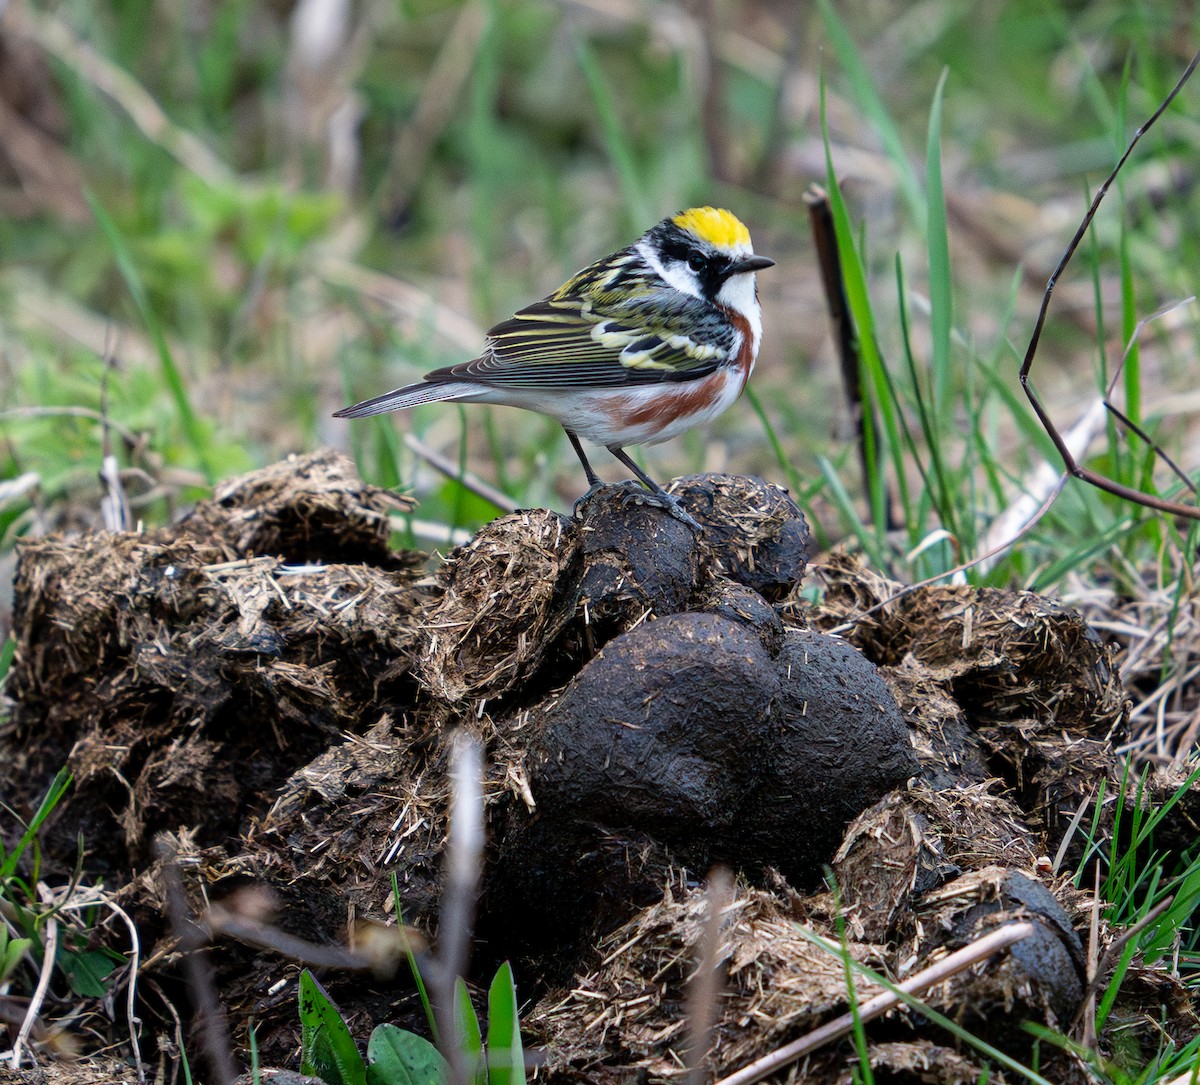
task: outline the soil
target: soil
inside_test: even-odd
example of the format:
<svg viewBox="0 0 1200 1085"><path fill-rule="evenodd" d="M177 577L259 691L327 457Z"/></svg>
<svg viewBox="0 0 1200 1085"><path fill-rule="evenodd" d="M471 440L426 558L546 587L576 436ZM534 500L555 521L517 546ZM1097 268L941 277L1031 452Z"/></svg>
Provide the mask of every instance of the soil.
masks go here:
<svg viewBox="0 0 1200 1085"><path fill-rule="evenodd" d="M390 519L404 503L361 482L342 456L300 456L230 483L170 531L34 540L21 546L14 610L19 651L8 687L12 716L0 733L0 800L27 819L64 763L75 783L43 831L43 879L69 878L82 832L84 881L103 885L139 927L142 1049L171 1053L175 1015L190 1017L177 940L166 911L165 863L181 874L188 905L213 943L206 953L241 1056L252 1019L263 1063L297 1070L296 959L286 935L343 957L317 971L360 1040L381 1020L425 1030L408 971L367 952L368 934L396 930L396 904L427 968L437 961L451 735L469 733L483 750L486 829L472 979L484 984L502 959L515 968L527 1046L540 1052L537 1081L666 1083L684 1076L688 986L706 927L705 876L717 865L735 871L733 899L722 916L725 987L708 1063L724 1076L846 1010L846 965L813 938L844 942L853 958L898 981L1014 918L1033 922L1033 936L925 994L928 1004L1015 1058L1030 1056L1029 1021L1078 1036L1087 988L1091 899L1069 876L1085 858L1078 815L1109 784L1097 831L1112 821L1128 702L1108 647L1077 614L1030 593L948 586L901 590L843 554L821 560L819 603L805 589L809 541L804 519L785 491L754 478L704 474L671 485L701 529L623 486L597 489L570 518L534 509L499 518L440 563L389 548ZM896 1010L867 1028L867 1052L880 1081L977 1082L982 1058L922 1015ZM1164 971L1135 961L1112 1015L1127 1056L1151 1058L1163 1033L1185 1044L1200 1026L1190 995ZM106 1038L123 1063L43 1061L33 1073L0 1070L0 1081L135 1080L120 1015ZM845 1042L824 1047L770 1081L850 1082L857 1057ZM1062 1083L1085 1079L1076 1058L1042 1049L1042 1073ZM1117 935L1099 922L1096 953ZM858 975L859 1000L879 990Z"/></svg>

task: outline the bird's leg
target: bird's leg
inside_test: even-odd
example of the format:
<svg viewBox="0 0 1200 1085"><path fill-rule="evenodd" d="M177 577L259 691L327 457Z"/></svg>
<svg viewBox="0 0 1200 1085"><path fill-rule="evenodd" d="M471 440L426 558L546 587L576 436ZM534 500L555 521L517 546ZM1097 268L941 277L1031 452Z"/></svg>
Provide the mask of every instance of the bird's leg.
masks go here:
<svg viewBox="0 0 1200 1085"><path fill-rule="evenodd" d="M607 446L609 451L625 466L654 494L664 496L670 496L651 478L647 475L623 449L617 446Z"/></svg>
<svg viewBox="0 0 1200 1085"><path fill-rule="evenodd" d="M574 503L572 511L574 516L578 516L580 507L603 483L591 465L584 451L577 435L572 431L564 426L564 430L583 467L589 483L589 489Z"/></svg>
<svg viewBox="0 0 1200 1085"><path fill-rule="evenodd" d="M644 495L627 494L626 501L634 499L665 509L675 518L699 532L703 531L702 525L689 513L683 508L680 498L667 492L642 470L624 450L618 446L607 446L609 451L641 481L650 492Z"/></svg>
<svg viewBox="0 0 1200 1085"><path fill-rule="evenodd" d="M587 459L578 436L568 428L563 428L572 446L582 465L589 484L590 489L594 489L601 484L601 480Z"/></svg>

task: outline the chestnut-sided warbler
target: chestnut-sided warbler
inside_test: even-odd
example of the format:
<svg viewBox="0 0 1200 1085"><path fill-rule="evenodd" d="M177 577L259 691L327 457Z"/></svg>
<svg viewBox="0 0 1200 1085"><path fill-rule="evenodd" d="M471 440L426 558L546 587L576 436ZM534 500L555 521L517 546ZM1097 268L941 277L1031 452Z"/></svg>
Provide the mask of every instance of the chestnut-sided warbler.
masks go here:
<svg viewBox="0 0 1200 1085"><path fill-rule="evenodd" d="M580 438L605 446L655 494L667 495L624 451L626 445L661 443L724 412L743 390L755 363L763 329L754 273L775 263L754 253L747 227L729 211L707 207L687 209L656 224L634 243L578 272L553 293L490 329L482 353L475 359L428 373L422 380L336 412L336 417L356 418L436 401L452 400L517 406L553 417L562 424L593 488L601 482L581 447Z"/></svg>

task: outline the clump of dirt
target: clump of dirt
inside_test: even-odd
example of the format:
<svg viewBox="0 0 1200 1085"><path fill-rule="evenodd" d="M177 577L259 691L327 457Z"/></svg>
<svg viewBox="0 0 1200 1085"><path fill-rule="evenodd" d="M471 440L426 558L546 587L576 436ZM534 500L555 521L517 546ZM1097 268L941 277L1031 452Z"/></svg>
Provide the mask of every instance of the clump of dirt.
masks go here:
<svg viewBox="0 0 1200 1085"><path fill-rule="evenodd" d="M244 819L294 771L377 711L378 698L410 700L416 639L415 616L425 602L419 557L386 553L385 568L357 562L291 566L279 556L254 556L248 551L273 538L282 553L337 557L337 539L344 539L354 560L363 553L367 533L376 533L388 496L367 492L360 481L332 496L353 471L347 460L327 455L290 460L293 504L289 506L282 467L225 488L230 493L271 493L267 509L258 515L222 497L200 505L179 530L43 539L22 545L15 594L17 653L8 692L14 703L8 745L15 771L6 782L7 801L28 810L65 763L76 782L58 821L70 842L82 830L98 870L127 870L147 860L153 834L187 825L204 845L229 839ZM339 510L340 523L304 519L316 507Z"/></svg>
<svg viewBox="0 0 1200 1085"><path fill-rule="evenodd" d="M890 603L897 586L838 556L824 564L825 600L815 606L800 596L809 540L801 513L784 491L755 479L697 475L671 485L702 531L623 486L592 492L571 519L536 509L495 520L427 577L424 556L389 551L386 525L396 499L359 482L346 461L327 453L297 458L231 483L170 532L38 541L21 549L14 717L0 747L22 770L0 783L4 800L27 815L64 759L77 776L49 849L64 864L82 826L93 870L119 873L122 902L144 919L160 969L173 962L154 838L180 859L194 905L252 884L270 885L283 905L279 929L315 943L342 940L359 919L394 922L393 876L406 922L434 931L448 806L447 735L466 729L484 746L488 840L479 917L480 973L506 957L515 964L532 1034L547 1044L547 1081L669 1081L680 1075L686 982L700 930L701 878L714 862L734 867L741 879L725 925L729 996L721 1002L712 1065L730 1070L845 1007L846 965L815 938L847 943L852 958L901 980L985 932L1022 918L1036 934L993 962L935 988L930 1002L1012 1052L1028 1046L1021 1018L1068 1029L1083 998L1082 897L1054 875L1052 862L1081 798L1118 771L1113 745L1128 708L1108 652L1077 615L1027 593L926 588ZM295 1047L294 965L261 948L223 946L213 955L232 1018L255 1018L266 1059L284 1060ZM911 1014L894 1012L871 1033L870 1058L894 1080L978 1080L979 1061ZM382 981L327 973L323 979L354 1024L405 1017L415 1005L410 991ZM805 1081L842 1081L846 1058L831 1049L808 1057ZM1195 1020L1183 1000L1172 1026L1182 1036Z"/></svg>
<svg viewBox="0 0 1200 1085"><path fill-rule="evenodd" d="M1114 748L1124 737L1130 704L1113 662L1114 647L1104 643L1077 613L1033 593L934 585L900 594L898 586L866 574L851 560L836 556L823 568L828 590L814 621L821 628L832 629L854 615L874 611L848 628L846 637L889 674L908 717L914 720L943 783L962 773L977 779L981 774L999 776L1017 794L1020 805L1040 817L1050 851L1056 848L1080 803L1095 795L1099 779L1116 782Z"/></svg>
<svg viewBox="0 0 1200 1085"><path fill-rule="evenodd" d="M390 549L390 515L412 508L412 500L362 482L348 458L326 449L306 456L293 455L278 463L219 485L210 500L202 502L178 524L174 535L212 544L222 542L239 556L270 555L290 563L365 564L386 569L411 567L410 556Z"/></svg>
<svg viewBox="0 0 1200 1085"><path fill-rule="evenodd" d="M704 542L717 573L729 580L744 585L772 604L785 599L802 579L811 548L811 540L807 523L786 491L746 476L702 475L673 479L668 491L680 497L683 508L705 524Z"/></svg>
<svg viewBox="0 0 1200 1085"><path fill-rule="evenodd" d="M637 1080L663 1081L680 1079L687 1028L686 986L697 959L706 910L705 892L673 870L662 889L662 898L602 939L597 947L598 966L539 1004L527 1022L550 1060L538 1072L546 1082L594 1082L600 1085ZM804 925L786 896L742 885L722 915L726 982L711 1064L714 1075L722 1077L822 1020L831 1011L845 1007L847 970L840 959L819 944L820 934ZM878 947L855 945L852 955L867 966L883 968L883 959ZM854 980L857 998L863 1002L882 989L858 976Z"/></svg>
<svg viewBox="0 0 1200 1085"><path fill-rule="evenodd" d="M464 699L528 706L569 679L609 641L643 623L667 615L708 609L776 633L783 628L769 601L789 593L803 578L809 535L803 516L785 491L749 477L714 475L681 478L672 484L683 505L705 524L703 534L623 486L600 487L581 500L575 520L544 510L521 511L486 524L469 544L452 553L440 570L441 600L428 617L432 631L418 672L426 688L452 720Z"/></svg>

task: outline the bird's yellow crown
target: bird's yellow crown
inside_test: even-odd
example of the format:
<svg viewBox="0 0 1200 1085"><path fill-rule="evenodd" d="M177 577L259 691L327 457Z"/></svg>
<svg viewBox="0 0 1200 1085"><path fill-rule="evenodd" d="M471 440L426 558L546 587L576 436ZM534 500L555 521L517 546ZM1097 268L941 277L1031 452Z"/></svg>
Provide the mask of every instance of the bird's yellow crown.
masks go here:
<svg viewBox="0 0 1200 1085"><path fill-rule="evenodd" d="M751 241L748 229L737 217L727 210L706 206L683 211L673 217L674 224L716 247L725 249L750 248Z"/></svg>

